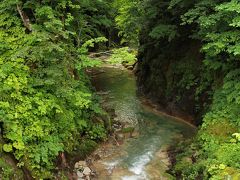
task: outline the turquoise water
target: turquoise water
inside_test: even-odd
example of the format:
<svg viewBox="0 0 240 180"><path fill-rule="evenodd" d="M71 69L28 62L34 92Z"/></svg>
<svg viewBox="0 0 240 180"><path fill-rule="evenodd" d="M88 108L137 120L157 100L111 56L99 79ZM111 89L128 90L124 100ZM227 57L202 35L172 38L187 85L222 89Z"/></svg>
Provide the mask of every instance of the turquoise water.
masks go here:
<svg viewBox="0 0 240 180"><path fill-rule="evenodd" d="M109 164L114 164L114 166L121 166L126 168L134 174L130 176L122 176L122 179L137 180L151 178L151 174L147 174L145 170L146 165L152 161L155 157L155 153L165 145L174 145L176 142L176 138L182 137L185 138L191 137L195 132L195 128L192 126L182 121L169 117L164 116L148 107L142 104L136 93L136 81L134 75L128 70L110 67L104 67L100 70L104 72L97 75L93 78L93 83L97 90L103 92L108 92L108 97L107 104L115 109L116 119L120 121L132 124L138 129L139 135L137 138L132 138L127 141L124 146L124 150L126 151L126 155L118 157L117 159L113 159Z"/></svg>

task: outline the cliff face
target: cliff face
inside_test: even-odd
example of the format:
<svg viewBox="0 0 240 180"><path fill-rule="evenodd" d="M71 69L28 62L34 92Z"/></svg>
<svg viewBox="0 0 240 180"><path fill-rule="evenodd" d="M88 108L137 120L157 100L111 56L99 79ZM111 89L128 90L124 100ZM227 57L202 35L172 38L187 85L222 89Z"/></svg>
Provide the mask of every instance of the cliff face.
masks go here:
<svg viewBox="0 0 240 180"><path fill-rule="evenodd" d="M200 117L203 112L203 102L206 95L201 95L197 103L195 94L199 85L198 77L202 68L202 58L200 52L201 43L197 41L186 39L177 39L170 42L167 40L162 40L159 42L152 42L151 38L146 38L147 36L142 35L140 43L141 47L139 52L137 74L137 80L139 93L143 94L153 102L159 105L161 109L173 115L181 117L194 124L199 124Z"/></svg>
<svg viewBox="0 0 240 180"><path fill-rule="evenodd" d="M223 179L227 177L239 179L240 175L239 135L240 123L240 64L239 60L240 54L240 49L239 26L234 24L234 20L239 19L240 15L236 10L240 3L236 1L172 1L164 1L150 0L146 2L148 8L144 7L145 11L148 16L142 20L142 24L140 40L139 59L137 74L137 80L140 92L159 105L163 109L174 115L182 117L198 125L202 123L199 127L199 131L193 140L180 145L176 148L178 153L174 167L173 174L181 179ZM186 114L192 117L186 118Z"/></svg>

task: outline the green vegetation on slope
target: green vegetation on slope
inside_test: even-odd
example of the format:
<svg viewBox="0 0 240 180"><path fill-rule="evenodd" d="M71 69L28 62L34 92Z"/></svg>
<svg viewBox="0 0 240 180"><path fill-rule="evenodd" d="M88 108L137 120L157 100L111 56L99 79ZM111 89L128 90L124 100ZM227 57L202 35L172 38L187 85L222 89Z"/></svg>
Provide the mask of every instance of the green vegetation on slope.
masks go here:
<svg viewBox="0 0 240 180"><path fill-rule="evenodd" d="M13 154L18 161L18 166L26 168L31 171L33 177L37 179L53 177L52 171L55 167L54 162L61 152L72 152L79 144L83 146L83 142L94 141L100 141L106 137L106 132L104 123L94 118L103 112L99 106L90 88L88 79L84 72L84 68L96 65L96 61L88 58L87 53L89 48L93 48L95 43L105 42L107 40L100 36L105 36L106 29L111 26L111 20L107 18L109 5L104 1L82 1L84 2L66 0L58 1L36 1L5 0L0 2L0 122L0 126L4 141L1 143L4 151ZM5 167L1 165L0 173L6 171Z"/></svg>
<svg viewBox="0 0 240 180"><path fill-rule="evenodd" d="M160 1L156 0L142 1L136 1L128 3L128 11L121 11L118 22L125 22L128 13L135 17L130 18L138 21L140 38L138 78L138 83L142 91L155 99L158 98L159 102L166 105L170 102L185 111L190 111L194 115L198 115L202 125L196 138L186 146L184 152L179 155L174 170L179 177L186 179L208 179L239 178L240 174L240 144L239 140L240 126L240 105L239 101L240 97L239 91L240 83L240 65L239 60L240 50L239 46L240 42L239 36L240 2L236 0L225 1L216 0L206 1L174 0ZM125 29L129 26L129 31L132 24L124 23ZM126 33L129 34L134 33L134 31Z"/></svg>
<svg viewBox="0 0 240 180"><path fill-rule="evenodd" d="M70 152L79 147L84 154L92 150L96 143L106 137L106 130L102 121L97 121L95 117L103 113L96 100L95 96L91 90L88 78L84 72L85 68L95 66L97 62L87 57L88 49L96 50L100 43L106 43L106 39L114 41L114 34L118 32L120 43L135 46L139 44L138 83L142 91L167 106L169 102L197 116L202 120L200 131L194 140L188 143L184 152L179 154L173 173L185 179L219 179L230 176L236 179L239 175L240 163L240 143L239 139L240 127L240 65L239 60L240 50L239 46L240 42L239 32L240 22L240 2L236 0L201 0L197 1L187 0L168 0L164 1L154 0L94 0L77 1L65 0L57 1L45 0L41 1L33 0L2 0L0 5L0 126L3 139L0 146L6 153L13 154L18 162L18 166L30 170L34 178L52 178L55 158L62 152ZM115 50L115 60L119 61L118 56L125 56L132 61L135 58L124 49ZM1 160L1 172L8 174L12 170Z"/></svg>
<svg viewBox="0 0 240 180"><path fill-rule="evenodd" d="M110 63L114 64L118 64L133 65L136 61L137 60L136 56L137 52L134 50L132 50L127 47L122 47L124 48L117 48L112 50L112 54L109 60L110 62Z"/></svg>

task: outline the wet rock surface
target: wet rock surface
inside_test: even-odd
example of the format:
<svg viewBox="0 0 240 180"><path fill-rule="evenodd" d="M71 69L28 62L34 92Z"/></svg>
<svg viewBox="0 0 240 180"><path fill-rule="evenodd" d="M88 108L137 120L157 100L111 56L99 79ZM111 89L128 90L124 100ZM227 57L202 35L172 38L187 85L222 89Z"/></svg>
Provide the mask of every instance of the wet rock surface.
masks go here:
<svg viewBox="0 0 240 180"><path fill-rule="evenodd" d="M92 179L95 175L94 171L89 167L86 161L78 161L80 162L76 162L74 166L74 171L75 171L77 176L77 180L88 180Z"/></svg>

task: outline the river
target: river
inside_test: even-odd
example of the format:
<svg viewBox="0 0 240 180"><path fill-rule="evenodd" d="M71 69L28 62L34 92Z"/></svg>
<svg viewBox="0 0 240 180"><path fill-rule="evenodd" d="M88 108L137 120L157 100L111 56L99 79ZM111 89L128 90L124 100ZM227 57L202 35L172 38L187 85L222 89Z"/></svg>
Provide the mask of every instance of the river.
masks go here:
<svg viewBox="0 0 240 180"><path fill-rule="evenodd" d="M136 94L136 81L133 73L123 68L107 66L104 66L98 69L99 73L92 77L92 82L98 92L107 94L107 104L115 109L116 116L115 120L133 125L139 135L133 138L129 138L120 146L115 146L106 145L104 148L108 154L99 161L95 163L96 171L99 171L97 179L110 180L125 180L172 179L165 174L167 161L163 149L170 145L174 145L180 139L192 137L196 130L193 126L178 119L164 115L148 106L143 104L139 97Z"/></svg>

